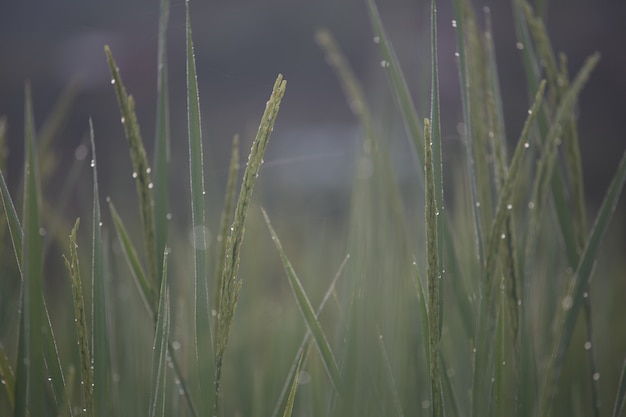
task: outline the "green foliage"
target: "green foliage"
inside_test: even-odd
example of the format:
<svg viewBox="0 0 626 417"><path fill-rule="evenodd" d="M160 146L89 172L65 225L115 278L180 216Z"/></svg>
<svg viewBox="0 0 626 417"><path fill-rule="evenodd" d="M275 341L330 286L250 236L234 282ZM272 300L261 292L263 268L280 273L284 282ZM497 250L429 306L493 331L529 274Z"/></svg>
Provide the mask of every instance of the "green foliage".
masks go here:
<svg viewBox="0 0 626 417"><path fill-rule="evenodd" d="M152 170L142 139L132 96L128 95L110 49L105 47L136 183L140 236L132 235L131 216L107 198L110 217L100 212L98 169L108 165L96 160L94 129L90 121L92 193L90 232L79 233L77 219L62 252L68 276L62 283L67 293L47 291L47 248L57 237L45 230L69 232L65 201L51 201L46 189L54 172L53 139L70 109L76 86L68 88L37 136L28 84L25 97L24 176L17 181L22 197L11 196L6 179L6 119L0 118L0 270L19 284L19 300L10 338L0 340L0 414L17 416L188 415L328 415L537 416L609 413L606 402L613 401L612 416L623 414L626 385L623 337L616 327L602 332L592 324L615 310L625 313L617 295L622 269L607 270L605 252L619 250L602 246L626 180L626 151L589 229L575 107L600 55L593 54L570 81L565 57L554 52L542 20L546 2L535 2L539 14L524 0L513 0L513 12L528 93L528 114L514 147L509 150L489 10L485 9L484 30L468 0L453 1L465 155L448 159L441 133L436 1L431 0L430 118L421 119L375 1L365 2L386 78L417 158L416 181L408 187L397 180L395 166L361 84L331 33L322 29L315 35L338 79L362 131L363 143L357 153L350 213L343 225L323 234L320 223L308 224L258 209L253 194L287 83L278 75L256 132L239 187L240 136L234 135L224 196L207 195L203 132L189 4L186 8L186 42L189 178L190 235L170 227L170 136L167 41L170 1L161 0L158 38L156 128ZM50 298L63 307L75 325L65 326L47 311ZM601 285L591 285L596 266L606 278ZM225 202L220 215L206 199ZM453 186L444 190L443 173L451 173ZM64 183L65 190L76 188L76 174ZM214 239L208 229L213 222L220 224ZM12 245L14 260L2 255ZM88 281L81 265L90 265ZM12 296L1 292L0 304Z"/></svg>

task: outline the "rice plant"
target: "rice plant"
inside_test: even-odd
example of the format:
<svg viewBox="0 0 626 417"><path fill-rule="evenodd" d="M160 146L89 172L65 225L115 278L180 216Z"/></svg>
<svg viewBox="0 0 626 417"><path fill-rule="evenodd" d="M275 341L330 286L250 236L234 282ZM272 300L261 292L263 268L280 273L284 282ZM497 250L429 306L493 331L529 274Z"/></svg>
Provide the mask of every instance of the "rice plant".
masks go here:
<svg viewBox="0 0 626 417"><path fill-rule="evenodd" d="M577 100L601 57L593 53L570 79L565 56L556 56L540 16L526 0L512 0L516 33L525 70L528 114L517 138L507 138L489 8L480 20L468 0L454 0L457 67L461 90L464 154L449 168L443 165L446 144L441 135L437 1L430 1L430 108L417 108L375 0L365 2L388 85L416 156L414 185L401 187L385 136L352 68L329 30L319 30L314 37L334 72L363 135L357 152L349 216L316 246L322 225L302 225L306 242L297 245L288 220L260 206L255 190L287 85L279 73L270 92L239 183L240 136L234 135L224 197L206 192L205 154L211 143L203 130L189 2L185 5L188 185L185 209L191 220L191 238L170 226L170 135L167 39L170 3L161 0L158 39L156 126L153 159L147 154L133 100L110 47L104 47L114 95L117 99L137 193L135 214L120 210L109 196L102 212L99 174L109 163L97 158L98 126L88 121L91 210L76 219L65 213L64 193L54 202L45 191L52 168L42 162L52 153L55 128L71 106L72 86L37 135L29 84L25 89L24 175L15 182L23 190L11 193L5 177L5 119L0 117L0 193L4 215L0 217L0 266L3 273L0 302L15 311L0 333L0 414L18 416L180 415L184 416L273 415L389 415L476 416L623 415L626 391L624 351L604 353L625 346L619 322L607 330L597 324L612 311L625 312L617 294L624 272L602 266L603 260L619 251L602 245L626 181L626 150L596 214L586 204L576 113ZM63 248L65 302L71 326L56 325L48 307L52 296L45 289L50 244ZM67 177L66 190L79 187L77 175ZM450 188L444 189L444 172L453 175ZM600 274L608 276L601 287L591 279ZM221 213L208 199L223 199ZM130 226L138 215L138 234Z"/></svg>

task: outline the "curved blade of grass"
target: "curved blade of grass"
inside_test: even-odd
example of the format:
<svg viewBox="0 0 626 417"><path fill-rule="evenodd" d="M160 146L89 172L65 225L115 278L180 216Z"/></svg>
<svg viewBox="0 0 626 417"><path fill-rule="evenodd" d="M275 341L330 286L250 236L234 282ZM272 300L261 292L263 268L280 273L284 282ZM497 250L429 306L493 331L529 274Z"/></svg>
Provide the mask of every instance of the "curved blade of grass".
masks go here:
<svg viewBox="0 0 626 417"><path fill-rule="evenodd" d="M278 237L272 226L268 216L264 209L262 209L265 220L283 264L299 308L301 312L309 330L312 334L321 357L330 379L335 389L341 397L342 391L342 387L340 371L329 344L303 287L285 253Z"/></svg>
<svg viewBox="0 0 626 417"><path fill-rule="evenodd" d="M425 152L425 172L426 192L425 198L426 204L425 213L427 257L427 273L429 328L429 344L431 397L433 409L433 416L443 416L443 402L440 371L440 342L441 334L440 313L442 309L440 294L440 282L442 278L440 273L439 258L437 207L435 185L434 167L432 149L430 120L424 119Z"/></svg>
<svg viewBox="0 0 626 417"><path fill-rule="evenodd" d="M215 280L214 295L214 305L218 306L220 298L220 291L222 284L226 252L227 237L234 219L234 213L237 181L239 170L239 136L235 134L232 144L231 157L225 195L224 204L220 220L219 234L217 238L216 258L214 276Z"/></svg>
<svg viewBox="0 0 626 417"><path fill-rule="evenodd" d="M614 417L618 417L622 414L624 407L626 403L626 358L623 364L618 386L618 388L612 415Z"/></svg>
<svg viewBox="0 0 626 417"><path fill-rule="evenodd" d="M157 276L162 277L163 256L165 249L168 235L169 189L169 153L170 149L168 75L167 66L166 39L170 8L170 0L160 0L160 15L158 37L157 84L157 101L154 167L154 207L155 229L155 248L157 256Z"/></svg>
<svg viewBox="0 0 626 417"><path fill-rule="evenodd" d="M4 348L0 342L0 377L3 381L2 385L3 385L9 400L11 410L13 411L15 407L15 376L13 370L10 365L9 361Z"/></svg>
<svg viewBox="0 0 626 417"><path fill-rule="evenodd" d="M271 417L277 417L280 410L286 408L286 403L285 399L287 395L290 386L290 382L293 381L299 361L299 359L304 353L306 348L308 352L307 344L312 333L307 328L307 332L305 333L291 367L280 394ZM327 302L334 293L335 295L335 286L339 278L342 274L345 266L350 257L349 253L344 259L339 268L320 303L316 312L316 317L318 319Z"/></svg>
<svg viewBox="0 0 626 417"><path fill-rule="evenodd" d="M384 364L385 374L387 380L387 384L391 393L395 412L398 417L403 417L404 413L398 392L397 385L393 373L391 366L391 363L389 359L389 355L385 346L383 335L379 333L378 342L379 347L382 359Z"/></svg>
<svg viewBox="0 0 626 417"><path fill-rule="evenodd" d="M82 289L76 234L81 220L78 217L69 237L69 259L63 256L66 267L70 276L71 281L75 320L81 372L81 386L85 402L84 408L89 417L94 416L93 375L91 365L91 357L89 347L86 313Z"/></svg>
<svg viewBox="0 0 626 417"><path fill-rule="evenodd" d="M551 401L554 394L563 363L564 357L571 340L579 313L584 301L584 293L589 284L595 264L599 253L600 243L607 229L610 220L618 202L626 180L626 152L624 152L619 164L615 175L612 180L601 206L580 259L573 283L564 300L564 305L570 306L565 312L559 336L553 347L553 353L551 357L546 375L545 389L542 391L540 416L549 416Z"/></svg>
<svg viewBox="0 0 626 417"><path fill-rule="evenodd" d="M283 417L291 417L293 411L293 407L295 400L295 395L297 390L298 382L299 377L301 368L305 354L302 352L299 357L299 358L294 376L293 381L289 394L283 415Z"/></svg>
<svg viewBox="0 0 626 417"><path fill-rule="evenodd" d="M92 238L92 354L94 393L94 416L99 417L110 415L110 394L109 379L110 365L109 342L107 334L107 301L101 228L102 228L99 194L96 152L93 130L93 125L90 118L90 138L92 150L93 190Z"/></svg>
<svg viewBox="0 0 626 417"><path fill-rule="evenodd" d="M35 146L35 130L30 87L27 83L25 94L25 164L23 231L21 268L22 274L22 293L17 366L14 416L24 417L29 413L33 415L44 415L46 406L43 346L43 334L41 330L44 326L42 239L40 232L40 219L39 215L40 197L37 156Z"/></svg>
<svg viewBox="0 0 626 417"><path fill-rule="evenodd" d="M384 28L378 9L374 0L367 0L367 5L369 17L375 33L375 41L379 45L385 67L392 87L392 91L399 105L409 136L413 142L414 148L418 156L420 164L423 166L424 161L423 140L423 129L418 114L403 73L393 47L389 41Z"/></svg>
<svg viewBox="0 0 626 417"><path fill-rule="evenodd" d="M128 95L124 86L119 72L109 47L105 45L105 51L112 78L111 82L114 86L121 114L121 119L128 142L133 169L139 203L139 209L144 241L144 247L147 263L147 275L151 290L149 299L153 306L157 306L156 293L158 286L156 242L155 237L154 202L152 191L154 185L150 178L151 169L149 166L134 108L134 99Z"/></svg>
<svg viewBox="0 0 626 417"><path fill-rule="evenodd" d="M232 322L236 308L241 282L237 277L239 267L241 247L245 232L245 224L249 206L256 181L263 158L286 88L286 81L280 73L276 80L270 97L268 101L255 138L252 144L243 178L242 184L235 211L234 219L226 245L224 270L220 290L220 301L218 309L218 315L215 384L217 399L215 405L214 415L219 415L219 394L223 357L228 341Z"/></svg>
<svg viewBox="0 0 626 417"><path fill-rule="evenodd" d="M114 226L121 244L121 248L129 266L131 273L143 299L151 315L154 316L152 305L150 305L150 296L151 290L137 253L131 240L126 228L113 203L109 197L105 200L108 204Z"/></svg>
<svg viewBox="0 0 626 417"><path fill-rule="evenodd" d="M195 346L200 392L200 409L201 415L208 415L211 409L215 407L216 401L214 397L213 380L215 367L208 295L207 270L207 253L205 223L204 178L202 140L200 107L192 33L189 10L189 2L186 0L186 36L187 70L187 94L190 178L192 223L194 239L194 249L195 317Z"/></svg>
<svg viewBox="0 0 626 417"><path fill-rule="evenodd" d="M170 322L169 290L167 284L167 251L165 251L163 257L163 261L161 282L159 300L159 309L157 315L156 329L153 347L152 384L150 408L149 413L150 417L165 416L166 384L168 345Z"/></svg>

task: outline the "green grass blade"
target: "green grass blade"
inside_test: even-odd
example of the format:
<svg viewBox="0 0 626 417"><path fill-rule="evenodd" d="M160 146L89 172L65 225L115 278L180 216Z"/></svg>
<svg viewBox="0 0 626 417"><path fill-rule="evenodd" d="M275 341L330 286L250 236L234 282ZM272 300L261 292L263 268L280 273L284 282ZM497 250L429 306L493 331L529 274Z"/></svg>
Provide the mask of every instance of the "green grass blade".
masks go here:
<svg viewBox="0 0 626 417"><path fill-rule="evenodd" d="M169 102L167 60L166 46L167 42L167 31L170 9L170 0L160 0L160 15L158 37L157 84L157 101L154 167L154 190L155 246L157 257L157 276L162 277L163 256L167 242L168 233L169 193L169 161L170 157Z"/></svg>
<svg viewBox="0 0 626 417"><path fill-rule="evenodd" d="M0 377L8 398L10 405L12 411L15 407L15 376L13 370L10 365L9 360L3 347L0 342Z"/></svg>
<svg viewBox="0 0 626 417"><path fill-rule="evenodd" d="M111 82L114 86L121 114L121 119L128 142L133 169L139 203L139 210L144 241L144 247L147 263L147 275L151 290L150 302L153 306L157 306L156 293L158 286L156 242L155 240L154 202L152 191L154 185L150 177L151 172L142 139L134 107L134 99L128 95L124 86L119 72L109 47L105 45L105 51L112 78Z"/></svg>
<svg viewBox="0 0 626 417"><path fill-rule="evenodd" d="M399 417L403 417L404 413L398 392L397 385L393 373L390 360L389 355L385 346L383 334L379 334L378 339L378 343L382 359L384 364L385 374L387 380L387 384L391 393L392 397L395 414Z"/></svg>
<svg viewBox="0 0 626 417"><path fill-rule="evenodd" d="M18 266L21 272L22 258L22 250L23 232L13 201L9 193L9 191L2 172L0 170L0 197L2 200L12 244Z"/></svg>
<svg viewBox="0 0 626 417"><path fill-rule="evenodd" d="M66 267L70 276L71 281L75 320L80 363L81 379L81 386L85 402L84 408L88 417L94 415L93 376L91 365L91 357L89 347L87 324L86 313L82 289L82 284L80 274L80 269L76 236L80 221L78 217L69 237L69 259L63 256Z"/></svg>
<svg viewBox="0 0 626 417"><path fill-rule="evenodd" d="M470 192L472 203L472 210L474 222L474 228L476 239L476 245L477 255L480 265L484 264L484 245L482 228L481 211L480 212L481 204L478 194L477 176L475 170L472 127L470 103L470 85L466 52L465 25L465 12L466 2L459 0L454 0L454 9L456 25L456 43L458 51L456 52L461 90L462 108L464 123L464 136L466 148L466 159Z"/></svg>
<svg viewBox="0 0 626 417"><path fill-rule="evenodd" d="M235 134L232 144L231 157L225 195L224 204L220 220L219 233L217 237L217 242L215 268L214 274L215 282L214 290L215 296L214 303L215 307L219 305L220 291L222 284L224 266L225 262L227 237L234 219L234 214L237 182L239 170L239 136Z"/></svg>
<svg viewBox="0 0 626 417"><path fill-rule="evenodd" d="M308 329L302 340L282 389L271 417L278 417L280 410L286 408L286 399L288 391L289 391L290 383L294 379L297 367L299 362L299 358L304 354L306 348L308 350L307 346L311 333ZM327 302L334 293L335 295L335 287L338 280L341 276L350 256L348 253L344 259L329 286L316 311L316 316L318 319Z"/></svg>
<svg viewBox="0 0 626 417"><path fill-rule="evenodd" d="M296 299L297 303L309 330L312 334L322 359L331 381L336 391L341 395L342 389L341 377L338 366L329 344L314 311L310 301L303 287L285 253L278 237L271 224L267 213L263 209L263 214L267 225L277 249L289 280L290 285Z"/></svg>
<svg viewBox="0 0 626 417"><path fill-rule="evenodd" d="M618 386L618 388L612 415L614 417L619 417L622 413L624 409L624 405L626 404L626 358L623 364Z"/></svg>
<svg viewBox="0 0 626 417"><path fill-rule="evenodd" d="M300 355L291 387L283 415L283 417L291 417L293 411L293 407L295 400L295 394L296 394L301 367L305 356L304 351Z"/></svg>
<svg viewBox="0 0 626 417"><path fill-rule="evenodd" d="M155 335L153 347L152 384L150 408L149 413L150 417L165 416L166 385L168 345L170 326L170 309L169 292L167 284L167 250L163 256L163 261L161 283Z"/></svg>
<svg viewBox="0 0 626 417"><path fill-rule="evenodd" d="M429 345L431 397L433 409L433 416L443 416L443 402L440 371L440 342L441 334L440 313L442 309L440 294L440 285L442 277L440 273L439 258L437 208L431 136L431 129L429 119L424 119L425 155L426 206L425 211L427 258L427 285L428 289Z"/></svg>
<svg viewBox="0 0 626 417"><path fill-rule="evenodd" d="M186 36L187 58L187 97L190 171L191 205L192 222L194 241L194 253L195 313L195 347L201 397L200 404L201 415L208 415L211 409L215 407L216 401L214 395L214 355L210 322L210 311L208 295L207 268L207 253L205 223L205 195L200 107L193 42L189 11L189 2L186 1Z"/></svg>
<svg viewBox="0 0 626 417"><path fill-rule="evenodd" d="M129 266L131 274L150 313L152 316L154 310L150 303L151 289L140 261L137 253L124 224L111 199L108 196L106 200L107 201L113 222L114 227L116 231L121 244L121 248Z"/></svg>
<svg viewBox="0 0 626 417"><path fill-rule="evenodd" d="M551 400L554 394L567 348L569 347L579 313L583 305L584 293L588 287L599 252L600 243L608 227L610 220L618 202L626 180L626 152L624 152L619 164L615 175L612 180L601 206L580 259L573 283L564 300L564 305L569 307L566 311L560 331L560 336L556 340L546 376L545 388L542 393L540 415L545 416L549 415ZM572 88L577 84L575 80Z"/></svg>
<svg viewBox="0 0 626 417"><path fill-rule="evenodd" d="M95 143L92 124L90 119L90 138L92 150L93 189L92 238L92 343L92 350L94 393L94 416L99 417L110 415L110 389L109 385L110 359L107 323L107 303L106 286L104 270L104 260L102 244L102 224L100 206Z"/></svg>
<svg viewBox="0 0 626 417"><path fill-rule="evenodd" d="M279 111L281 101L284 95L287 81L279 74L276 80L270 97L268 101L255 138L252 144L243 178L242 184L235 211L234 219L226 245L226 252L224 269L220 291L220 301L218 309L218 323L216 348L216 395L219 399L219 393L223 357L228 341L232 322L236 308L241 282L237 278L239 267L241 247L245 231L245 223L253 191L273 127ZM215 400L216 407L213 415L219 415L219 400Z"/></svg>
<svg viewBox="0 0 626 417"><path fill-rule="evenodd" d="M418 156L420 164L424 164L423 139L423 128L403 73L393 47L389 41L384 28L378 9L374 0L367 0L367 6L370 20L375 32L375 42L379 45L383 60L381 64L386 70L392 87L392 91L399 105L409 136L413 142L414 148Z"/></svg>
<svg viewBox="0 0 626 417"><path fill-rule="evenodd" d="M22 251L22 287L21 316L15 398L15 416L24 417L29 413L34 416L45 415L46 403L43 348L44 334L40 329L44 328L43 281L42 238L40 234L40 193L38 179L38 166L35 145L35 130L30 87L27 83L25 110L25 166L23 230Z"/></svg>

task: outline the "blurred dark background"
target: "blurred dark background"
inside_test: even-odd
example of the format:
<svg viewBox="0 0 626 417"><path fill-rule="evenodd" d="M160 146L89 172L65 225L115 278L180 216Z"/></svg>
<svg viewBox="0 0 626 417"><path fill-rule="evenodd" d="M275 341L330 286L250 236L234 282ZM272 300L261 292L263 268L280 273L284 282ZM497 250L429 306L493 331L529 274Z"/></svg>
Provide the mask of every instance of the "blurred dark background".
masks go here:
<svg viewBox="0 0 626 417"><path fill-rule="evenodd" d="M315 190L337 191L350 184L359 129L336 79L314 41L315 30L326 26L336 37L364 85L373 111L380 117L380 131L387 136L402 173L412 178L416 169L410 162L409 144L388 89L363 0L324 0L312 2L277 0L224 2L195 0L190 3L200 89L206 158L219 190L226 169L231 135L241 133L245 155L277 73L283 73L289 84L266 159L264 187L286 195L294 193L313 195ZM67 122L52 146L63 168L75 158L75 149L86 140L89 116L93 118L104 195L115 195L132 188L130 161L102 46L110 44L128 91L136 97L138 115L148 152L152 156L155 111L158 7L157 0L66 1L3 1L0 6L0 115L8 116L9 158L8 177L16 179L22 169L24 84L28 79L32 85L36 121L39 127L62 92L71 82L78 81L79 91ZM548 26L555 50L568 54L571 75L575 74L585 57L597 50L602 53L601 62L584 91L579 105L582 154L588 199L595 205L600 201L626 144L626 2L615 0L551 0L547 12ZM429 1L387 0L377 2L422 116L427 114L429 94ZM486 5L491 7L509 140L517 139L528 104L519 50L515 49L515 37L509 1L474 1L477 12ZM173 195L188 186L185 87L184 2L175 0L171 7L168 44L171 109ZM462 119L454 48L451 1L439 1L439 53L445 156L462 151L456 125ZM341 203L329 198L320 208L330 212L349 202L348 192ZM291 211L310 206L311 198L298 199Z"/></svg>

